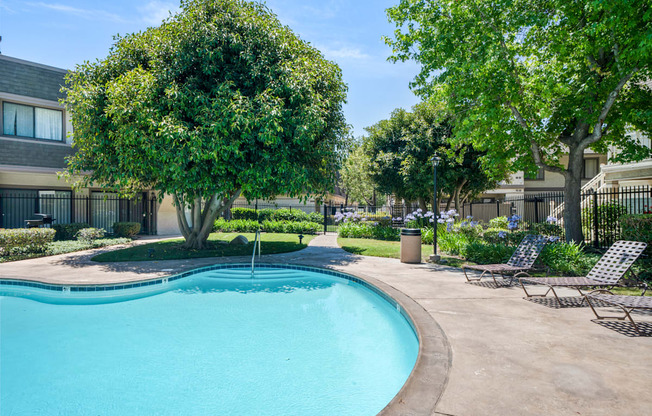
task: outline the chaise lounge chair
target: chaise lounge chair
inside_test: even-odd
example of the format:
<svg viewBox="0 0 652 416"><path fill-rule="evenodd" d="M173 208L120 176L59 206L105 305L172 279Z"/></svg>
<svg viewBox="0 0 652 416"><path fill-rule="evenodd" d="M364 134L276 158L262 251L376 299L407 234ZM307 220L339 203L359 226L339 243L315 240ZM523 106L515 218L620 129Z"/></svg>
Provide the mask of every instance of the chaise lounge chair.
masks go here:
<svg viewBox="0 0 652 416"><path fill-rule="evenodd" d="M639 309L652 310L652 297L648 296L615 295L607 290L597 290L592 292L585 294L585 298L598 320L607 319L616 319L620 320L629 319L633 325L635 330L639 334L641 333L638 326L629 313L635 309ZM599 305L592 303L596 301L603 302L610 305L618 307L624 312L625 316L603 316L599 315L595 308Z"/></svg>
<svg viewBox="0 0 652 416"><path fill-rule="evenodd" d="M567 287L576 289L582 297L584 294L581 289L587 287L609 288L617 285L620 280L646 248L647 244L642 242L630 241L618 241L614 243L589 272L586 277L558 277L538 278L528 277L518 278L527 298L536 297L545 297L548 293L552 292L561 308L562 304L554 288L557 287ZM529 294L523 282L548 286L548 290L542 295Z"/></svg>
<svg viewBox="0 0 652 416"><path fill-rule="evenodd" d="M510 277L510 284L520 275L527 275L527 271L531 269L548 240L547 236L535 235L526 235L506 264L471 265L464 265L462 269L468 282L479 281L489 272L496 285L498 285L496 278L497 273L504 279ZM466 269L482 271L482 274L478 277L468 277Z"/></svg>

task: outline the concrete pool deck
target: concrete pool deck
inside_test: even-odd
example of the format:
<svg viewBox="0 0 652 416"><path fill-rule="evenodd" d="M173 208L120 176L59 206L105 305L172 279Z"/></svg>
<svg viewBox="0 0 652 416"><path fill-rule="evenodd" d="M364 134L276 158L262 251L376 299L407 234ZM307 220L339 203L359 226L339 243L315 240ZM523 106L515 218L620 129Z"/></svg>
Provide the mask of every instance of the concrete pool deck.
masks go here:
<svg viewBox="0 0 652 416"><path fill-rule="evenodd" d="M433 318L442 330L451 353L451 363L441 397L430 397L436 392L418 391L425 402L436 402L433 414L441 416L494 415L649 415L652 404L650 389L652 385L652 337L635 335L626 323L599 324L591 321L593 315L588 307L556 309L550 303L523 301L523 290L517 287L492 289L489 285L466 284L461 270L439 265L407 265L397 260L354 255L339 249L334 235L316 237L306 249L298 252L264 256L262 261L272 263L289 263L331 268L362 277L370 277L408 296ZM251 257L235 257L143 262L97 263L89 261L92 256L107 249L0 264L0 278L24 279L63 284L89 284L112 283L150 279L217 263L248 262ZM410 415L424 414L408 407L397 414ZM649 317L637 315L639 319L650 321Z"/></svg>

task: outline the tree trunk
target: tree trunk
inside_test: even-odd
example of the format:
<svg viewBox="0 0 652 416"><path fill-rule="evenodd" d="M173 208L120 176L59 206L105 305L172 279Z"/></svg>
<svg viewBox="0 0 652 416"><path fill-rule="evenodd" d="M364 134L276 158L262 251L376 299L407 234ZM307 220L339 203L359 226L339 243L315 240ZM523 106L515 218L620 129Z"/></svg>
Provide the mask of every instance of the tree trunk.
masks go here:
<svg viewBox="0 0 652 416"><path fill-rule="evenodd" d="M583 157L583 151L571 148L569 155L569 162L565 177L564 194L564 212L563 214L566 237L567 242L583 243L584 239L582 231L581 216L581 180Z"/></svg>
<svg viewBox="0 0 652 416"><path fill-rule="evenodd" d="M455 210L459 213L460 209L460 194L462 189L467 182L467 181L468 180L464 179L458 185L455 190L454 197Z"/></svg>
<svg viewBox="0 0 652 416"><path fill-rule="evenodd" d="M239 190L232 194L222 198L218 195L214 195L208 200L203 202L201 198L194 198L191 204L186 204L182 196L174 195L174 200L179 227L186 241L183 247L186 249L193 249L200 250L206 248L206 242L213 228L213 224L218 215L230 207L235 199L239 196L241 191ZM185 206L191 206L191 213L192 225L188 224L185 214Z"/></svg>
<svg viewBox="0 0 652 416"><path fill-rule="evenodd" d="M450 195L446 204L445 210L448 211L449 211L453 201L454 197L454 195Z"/></svg>
<svg viewBox="0 0 652 416"><path fill-rule="evenodd" d="M418 198L418 202L419 208L421 208L423 212L427 211L427 206L425 198Z"/></svg>

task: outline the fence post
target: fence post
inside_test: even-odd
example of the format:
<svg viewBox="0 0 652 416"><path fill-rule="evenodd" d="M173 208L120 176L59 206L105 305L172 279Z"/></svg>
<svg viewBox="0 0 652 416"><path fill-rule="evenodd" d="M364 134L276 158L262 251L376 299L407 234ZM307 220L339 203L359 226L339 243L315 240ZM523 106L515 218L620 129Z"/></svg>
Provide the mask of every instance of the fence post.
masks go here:
<svg viewBox="0 0 652 416"><path fill-rule="evenodd" d="M539 223L539 210L538 205L539 201L540 201L538 197L536 197L533 199L534 203L534 209L535 219L535 223Z"/></svg>
<svg viewBox="0 0 652 416"><path fill-rule="evenodd" d="M497 212L496 217L500 217L500 202L497 198L496 201L496 206Z"/></svg>
<svg viewBox="0 0 652 416"><path fill-rule="evenodd" d="M0 195L0 228L3 228L3 220L4 214L2 210L2 195Z"/></svg>
<svg viewBox="0 0 652 416"><path fill-rule="evenodd" d="M71 190L70 195L70 223L75 223L75 205L74 190Z"/></svg>
<svg viewBox="0 0 652 416"><path fill-rule="evenodd" d="M93 224L91 222L91 207L90 192L89 195L86 196L86 204L87 220L87 224L92 227Z"/></svg>
<svg viewBox="0 0 652 416"><path fill-rule="evenodd" d="M594 188L592 191L593 207L593 227L594 239L593 243L595 248L599 248L599 241L598 234L599 228L598 213L598 209L597 192Z"/></svg>
<svg viewBox="0 0 652 416"><path fill-rule="evenodd" d="M323 224L324 228L324 234L328 233L327 232L327 205L324 201L323 212L324 220Z"/></svg>

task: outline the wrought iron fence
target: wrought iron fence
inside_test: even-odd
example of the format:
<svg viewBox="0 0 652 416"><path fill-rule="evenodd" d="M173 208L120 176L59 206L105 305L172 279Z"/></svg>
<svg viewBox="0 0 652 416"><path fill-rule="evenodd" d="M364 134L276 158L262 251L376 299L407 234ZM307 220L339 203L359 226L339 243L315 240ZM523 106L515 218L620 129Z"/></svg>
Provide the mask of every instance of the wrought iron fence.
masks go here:
<svg viewBox="0 0 652 416"><path fill-rule="evenodd" d="M157 200L144 193L132 199L121 198L111 193L93 192L88 196L78 196L69 191L6 190L0 192L0 228L26 228L28 220L35 219L37 213L50 215L54 220L54 224L66 224L80 222L89 224L91 227L102 228L111 234L114 222L139 222L141 226L141 234L156 234L156 216Z"/></svg>
<svg viewBox="0 0 652 416"><path fill-rule="evenodd" d="M607 248L621 237L620 215L629 214L652 213L652 186L640 186L638 187L617 188L581 193L581 216L582 228L586 244L590 244L598 248ZM563 215L565 207L563 192L551 192L520 196L502 201L466 203L459 208L460 219L471 215L474 220L488 223L492 218L516 215L520 216L521 227L527 229L537 228L537 224L546 224L548 219L559 227L547 227L547 231L564 238ZM414 212L418 206L397 204L381 206L357 206L329 205L323 206L324 222L324 232L337 232L336 213L355 212L370 219L386 217L392 218L392 225L396 227L404 226L404 220L407 214ZM446 210L443 205L438 211Z"/></svg>

